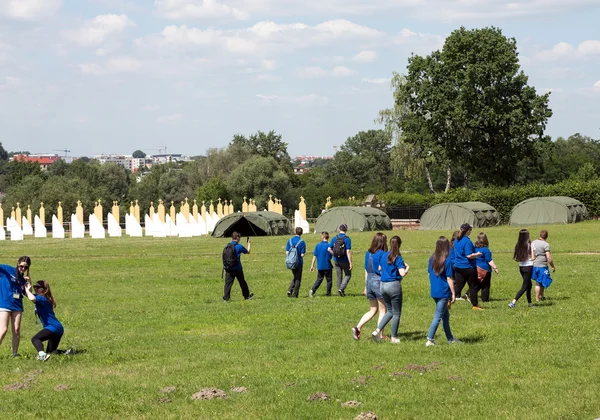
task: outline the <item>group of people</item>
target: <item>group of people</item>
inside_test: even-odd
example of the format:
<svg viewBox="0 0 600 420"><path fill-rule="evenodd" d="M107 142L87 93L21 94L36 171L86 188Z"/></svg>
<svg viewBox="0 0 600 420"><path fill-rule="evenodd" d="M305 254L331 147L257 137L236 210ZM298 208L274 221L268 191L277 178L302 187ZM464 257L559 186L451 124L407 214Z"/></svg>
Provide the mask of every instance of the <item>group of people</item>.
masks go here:
<svg viewBox="0 0 600 420"><path fill-rule="evenodd" d="M499 273L489 248L489 240L484 232L480 232L475 243L471 241L472 226L464 223L452 236L450 240L444 236L439 237L428 263L430 294L435 304L435 313L427 335L426 347L433 346L436 332L441 321L448 343L460 343L452 334L450 326L450 306L459 300L469 300L473 310L482 311L479 301L479 293L483 302L489 302L492 272ZM365 280L364 292L371 306L352 330L353 339L359 340L363 326L378 314L377 327L371 334L372 340L379 342L385 337L382 333L387 324L392 321L390 343L399 344L398 330L402 311L402 281L411 268L405 262L400 251L402 242L400 236L393 236L389 241L384 233L375 233L364 260ZM544 291L552 282L550 270L556 270L547 240L548 230L542 230L537 240L531 242L529 231L522 229L519 234L512 258L518 263L523 285L509 305L512 309L525 293L530 307L534 306L531 295L532 279L536 281L535 292L536 301L545 300ZM314 249L310 271L317 269L317 278L308 295L312 298L325 279L327 283L326 296L332 295L334 267L337 275L338 295L343 298L352 274L352 243L347 234L348 226L342 223L337 234L330 241L329 232L321 232L321 240ZM303 228L296 228L295 235L286 243L286 261L292 272L292 280L287 291L288 298L298 298L307 246L302 238ZM245 300L254 296L249 291L239 259L240 255L251 252L248 239L248 249L239 244L240 234L234 233L232 238L238 260L235 269L224 269L227 273L224 300L228 302L234 278L238 278ZM462 294L466 285L467 293Z"/></svg>
<svg viewBox="0 0 600 420"><path fill-rule="evenodd" d="M34 304L36 317L40 320L43 328L32 337L31 341L38 353L37 360L46 361L53 354L63 353L68 354L70 350L63 352L58 349L64 330L63 326L57 318L54 311L56 303L47 280L42 280L32 283L30 277L31 259L27 256L23 256L18 259L16 267L8 265L0 265L0 345L7 334L10 324L12 332L12 357L20 357L18 352L20 342L22 314L24 310L23 301L24 295ZM44 342L48 343L44 350Z"/></svg>

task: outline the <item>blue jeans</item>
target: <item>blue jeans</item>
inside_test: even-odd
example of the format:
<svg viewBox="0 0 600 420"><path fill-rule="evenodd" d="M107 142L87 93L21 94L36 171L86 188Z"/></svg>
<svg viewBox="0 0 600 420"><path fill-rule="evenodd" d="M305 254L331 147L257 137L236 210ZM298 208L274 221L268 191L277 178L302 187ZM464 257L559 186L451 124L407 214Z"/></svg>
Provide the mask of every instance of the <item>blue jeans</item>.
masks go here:
<svg viewBox="0 0 600 420"><path fill-rule="evenodd" d="M380 281L380 276L374 273L367 273L366 284L366 293L367 299L371 300L378 299L382 299Z"/></svg>
<svg viewBox="0 0 600 420"><path fill-rule="evenodd" d="M448 307L449 298L434 298L436 305L436 309L433 320L430 327L429 332L427 336L428 340L433 341L438 327L441 319L443 327L447 340L452 340L453 336L450 329L449 319L450 315Z"/></svg>
<svg viewBox="0 0 600 420"><path fill-rule="evenodd" d="M381 292L386 306L387 312L383 317L378 327L381 331L392 319L392 328L391 337L397 338L400 319L402 308L402 289L400 281L393 281L391 282L381 282Z"/></svg>

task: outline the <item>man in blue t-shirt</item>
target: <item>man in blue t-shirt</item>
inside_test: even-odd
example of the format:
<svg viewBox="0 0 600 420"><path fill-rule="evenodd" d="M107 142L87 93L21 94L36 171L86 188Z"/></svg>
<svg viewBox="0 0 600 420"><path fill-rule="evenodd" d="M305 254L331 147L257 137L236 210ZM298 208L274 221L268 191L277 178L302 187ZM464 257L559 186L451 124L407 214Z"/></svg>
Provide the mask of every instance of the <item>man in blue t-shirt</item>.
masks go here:
<svg viewBox="0 0 600 420"><path fill-rule="evenodd" d="M325 277L327 284L327 290L326 295L331 297L332 283L332 271L333 267L331 261L332 256L329 252L329 232L322 232L321 237L321 241L315 248L310 271L313 272L315 267L315 262L317 262L317 266L318 274L315 282L309 293L309 297L313 297L314 294L320 286Z"/></svg>
<svg viewBox="0 0 600 420"><path fill-rule="evenodd" d="M301 238L304 230L300 227L295 228L295 236L289 239L286 246L286 257L290 250L295 247L297 251L299 258L299 266L293 269L292 268L293 277L287 292L288 297L298 298L298 295L302 277L303 267L303 258L306 252L306 244Z"/></svg>
<svg viewBox="0 0 600 420"><path fill-rule="evenodd" d="M247 282L246 282L241 261L241 254L250 254L251 246L250 240L248 237L247 249L239 243L241 235L237 232L233 232L231 245L234 245L237 258L237 266L233 269L228 269L224 267L225 273L225 279L224 294L223 298L224 302L229 302L231 290L236 277L241 288L245 300L250 300L255 294L250 293Z"/></svg>
<svg viewBox="0 0 600 420"><path fill-rule="evenodd" d="M334 237L329 246L328 250L334 257L337 280L338 292L340 297L345 297L345 290L350 280L352 268L351 249L351 240L346 234L348 227L345 223L339 226L339 233ZM343 246L343 253L340 257L335 255L336 246L336 242L338 242L338 237ZM342 279L342 273L343 272L344 276ZM338 246L337 248L342 248Z"/></svg>

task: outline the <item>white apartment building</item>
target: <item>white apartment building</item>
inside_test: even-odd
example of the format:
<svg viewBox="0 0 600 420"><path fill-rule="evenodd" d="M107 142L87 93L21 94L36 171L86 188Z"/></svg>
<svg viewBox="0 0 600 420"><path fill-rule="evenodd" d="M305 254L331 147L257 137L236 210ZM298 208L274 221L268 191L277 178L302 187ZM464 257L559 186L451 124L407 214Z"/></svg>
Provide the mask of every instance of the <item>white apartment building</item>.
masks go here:
<svg viewBox="0 0 600 420"><path fill-rule="evenodd" d="M187 162L191 160L189 156L187 156L180 154L161 154L157 155L150 156L154 164L161 164L173 162Z"/></svg>
<svg viewBox="0 0 600 420"><path fill-rule="evenodd" d="M108 163L114 163L118 165L122 166L126 169L133 172L137 172L141 168L145 166L145 158L134 158L130 155L103 154L101 155L95 155L94 158L99 161L101 165Z"/></svg>

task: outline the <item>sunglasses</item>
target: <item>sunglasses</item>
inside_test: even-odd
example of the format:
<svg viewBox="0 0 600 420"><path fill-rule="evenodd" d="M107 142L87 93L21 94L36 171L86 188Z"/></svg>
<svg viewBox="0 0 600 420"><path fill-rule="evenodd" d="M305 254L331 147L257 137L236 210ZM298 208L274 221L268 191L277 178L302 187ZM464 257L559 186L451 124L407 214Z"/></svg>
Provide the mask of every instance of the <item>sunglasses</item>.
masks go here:
<svg viewBox="0 0 600 420"><path fill-rule="evenodd" d="M35 289L40 289L44 287L37 285L36 285L32 287Z"/></svg>
<svg viewBox="0 0 600 420"><path fill-rule="evenodd" d="M26 269L30 268L29 267L28 265L19 265L19 268Z"/></svg>

